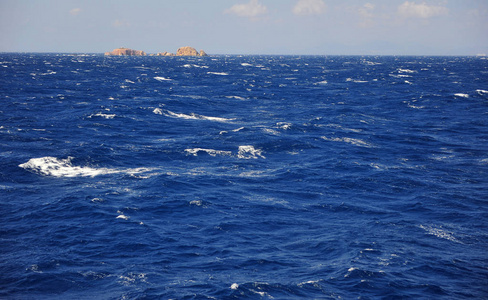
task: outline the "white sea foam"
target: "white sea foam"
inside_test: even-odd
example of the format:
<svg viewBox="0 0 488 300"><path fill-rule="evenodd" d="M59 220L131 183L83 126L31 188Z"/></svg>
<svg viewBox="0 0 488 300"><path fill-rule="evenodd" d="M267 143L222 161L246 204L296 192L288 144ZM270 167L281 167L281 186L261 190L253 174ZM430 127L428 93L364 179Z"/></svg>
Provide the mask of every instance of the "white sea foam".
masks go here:
<svg viewBox="0 0 488 300"><path fill-rule="evenodd" d="M363 147L370 148L374 148L374 145L371 144L360 139L349 138L345 137L341 138L330 138L323 136L321 138L327 141L342 142L349 143L353 145Z"/></svg>
<svg viewBox="0 0 488 300"><path fill-rule="evenodd" d="M194 67L197 68L208 68L210 67L203 65L205 66L202 66L194 64L189 65L191 64L186 64L182 66L188 68Z"/></svg>
<svg viewBox="0 0 488 300"><path fill-rule="evenodd" d="M223 72L207 72L207 74L211 74L215 75L226 76L230 74Z"/></svg>
<svg viewBox="0 0 488 300"><path fill-rule="evenodd" d="M366 83L369 81L359 80L354 79L350 78L347 78L346 80L347 82L362 83Z"/></svg>
<svg viewBox="0 0 488 300"><path fill-rule="evenodd" d="M476 92L481 95L484 94L488 94L488 91L486 90L477 89Z"/></svg>
<svg viewBox="0 0 488 300"><path fill-rule="evenodd" d="M186 114L177 113L167 110L163 113L163 114L170 117L186 119L193 120L204 120L220 122L228 122L234 120L234 119L223 118L219 117L215 117L200 115L192 113L188 115Z"/></svg>
<svg viewBox="0 0 488 300"><path fill-rule="evenodd" d="M458 93L454 94L455 96L464 98L468 98L470 96L468 94L462 93Z"/></svg>
<svg viewBox="0 0 488 300"><path fill-rule="evenodd" d="M328 84L328 81L326 80L325 80L315 83L316 85L320 84L321 85Z"/></svg>
<svg viewBox="0 0 488 300"><path fill-rule="evenodd" d="M191 149L185 149L185 153L186 152L189 154L196 156L198 155L198 152L205 152L210 155L214 157L218 155L227 156L233 155L231 151L217 150L211 149L197 148L193 148Z"/></svg>
<svg viewBox="0 0 488 300"><path fill-rule="evenodd" d="M27 170L32 171L41 175L47 176L60 177L92 177L105 174L117 173L121 172L113 169L101 168L97 168L74 166L71 162L73 158L69 157L66 159L59 159L55 157L47 157L35 158L31 159L27 162L18 166Z"/></svg>
<svg viewBox="0 0 488 300"><path fill-rule="evenodd" d="M252 64L246 63L241 63L241 66L254 66Z"/></svg>
<svg viewBox="0 0 488 300"><path fill-rule="evenodd" d="M161 115L163 115L163 111L159 108L155 108L153 111L153 113Z"/></svg>
<svg viewBox="0 0 488 300"><path fill-rule="evenodd" d="M262 154L262 150L258 149L255 149L253 146L249 145L241 145L243 146L239 146L238 153L238 158L245 159L252 159L265 158Z"/></svg>
<svg viewBox="0 0 488 300"><path fill-rule="evenodd" d="M245 98L238 96L226 96L226 98L234 99L243 100L247 100Z"/></svg>
<svg viewBox="0 0 488 300"><path fill-rule="evenodd" d="M398 72L401 73L415 73L418 72L413 70L407 69L400 69L402 68L398 69Z"/></svg>
<svg viewBox="0 0 488 300"><path fill-rule="evenodd" d="M55 157L45 156L47 157L33 158L25 163L19 165L19 167L43 176L62 177L93 177L101 175L123 173L132 175L151 172L155 169L152 168L144 168L122 169L96 168L85 166L76 166L72 164L73 157L69 157L65 159L60 159Z"/></svg>
<svg viewBox="0 0 488 300"><path fill-rule="evenodd" d="M56 74L58 72L53 71L49 71L45 73L41 73L37 74L43 76Z"/></svg>
<svg viewBox="0 0 488 300"><path fill-rule="evenodd" d="M168 78L157 76L153 78L161 82L168 81L169 81L173 80Z"/></svg>
<svg viewBox="0 0 488 300"><path fill-rule="evenodd" d="M381 65L382 63L367 61L368 60L364 60L363 63L367 65Z"/></svg>
<svg viewBox="0 0 488 300"><path fill-rule="evenodd" d="M237 132L245 128L246 127L242 127L238 128L230 131L234 132ZM219 134L221 135L229 132L227 131L220 131Z"/></svg>
<svg viewBox="0 0 488 300"><path fill-rule="evenodd" d="M106 114L99 112L100 113L89 115L91 116L87 116L89 117L87 118L100 117L107 119L112 119L117 115L115 114Z"/></svg>
<svg viewBox="0 0 488 300"><path fill-rule="evenodd" d="M287 122L278 122L276 125L280 128L286 130L290 129L292 126L292 124Z"/></svg>

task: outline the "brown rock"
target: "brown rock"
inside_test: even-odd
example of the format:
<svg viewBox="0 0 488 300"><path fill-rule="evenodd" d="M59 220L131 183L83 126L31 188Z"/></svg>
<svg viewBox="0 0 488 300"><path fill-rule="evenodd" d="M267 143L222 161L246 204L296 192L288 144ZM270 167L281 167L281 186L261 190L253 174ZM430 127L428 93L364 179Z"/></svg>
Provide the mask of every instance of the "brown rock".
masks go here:
<svg viewBox="0 0 488 300"><path fill-rule="evenodd" d="M182 47L177 50L176 56L197 56L199 55L198 51L194 48L186 46L187 47Z"/></svg>
<svg viewBox="0 0 488 300"><path fill-rule="evenodd" d="M145 56L146 54L144 51L128 49L129 48L125 48L121 47L123 48L117 48L110 52L106 52L105 55L114 56Z"/></svg>
<svg viewBox="0 0 488 300"><path fill-rule="evenodd" d="M200 56L208 56L205 52L204 50L200 50Z"/></svg>
<svg viewBox="0 0 488 300"><path fill-rule="evenodd" d="M156 54L158 55L156 56L174 56L174 55L173 53L165 52L161 52Z"/></svg>

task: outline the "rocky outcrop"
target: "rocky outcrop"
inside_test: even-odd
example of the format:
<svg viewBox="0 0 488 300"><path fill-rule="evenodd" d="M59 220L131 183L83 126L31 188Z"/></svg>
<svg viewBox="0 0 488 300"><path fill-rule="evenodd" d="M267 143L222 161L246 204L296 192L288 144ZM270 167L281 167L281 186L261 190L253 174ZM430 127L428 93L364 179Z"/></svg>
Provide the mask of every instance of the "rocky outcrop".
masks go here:
<svg viewBox="0 0 488 300"><path fill-rule="evenodd" d="M129 48L125 48L121 47L123 48L117 48L110 52L106 52L105 55L112 56L145 56L146 54L144 51L128 49Z"/></svg>
<svg viewBox="0 0 488 300"><path fill-rule="evenodd" d="M161 53L157 53L156 56L174 56L174 55L173 53L165 52L159 52Z"/></svg>
<svg viewBox="0 0 488 300"><path fill-rule="evenodd" d="M177 51L176 56L199 56L199 54L197 50L196 49L192 47L187 46L185 47L180 47Z"/></svg>
<svg viewBox="0 0 488 300"><path fill-rule="evenodd" d="M181 47L178 49L176 54L171 53L167 52L160 52L156 54L150 54L150 56L204 56L208 56L203 49L199 53L194 47L185 46L187 47ZM127 48L121 47L123 48L117 48L110 52L106 52L105 55L112 56L146 56L146 52L138 50L134 50Z"/></svg>

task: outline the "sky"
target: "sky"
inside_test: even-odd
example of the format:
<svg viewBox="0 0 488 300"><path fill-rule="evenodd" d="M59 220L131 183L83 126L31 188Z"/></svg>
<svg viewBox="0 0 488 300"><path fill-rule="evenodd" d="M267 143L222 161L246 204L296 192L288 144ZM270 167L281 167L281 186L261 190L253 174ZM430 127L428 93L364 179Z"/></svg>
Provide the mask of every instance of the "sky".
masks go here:
<svg viewBox="0 0 488 300"><path fill-rule="evenodd" d="M0 0L0 52L52 52L75 53L100 53L123 47L154 53L167 51L175 53L180 46L191 46L210 54L352 55L467 55L488 54L488 0L257 0L32 0Z"/></svg>

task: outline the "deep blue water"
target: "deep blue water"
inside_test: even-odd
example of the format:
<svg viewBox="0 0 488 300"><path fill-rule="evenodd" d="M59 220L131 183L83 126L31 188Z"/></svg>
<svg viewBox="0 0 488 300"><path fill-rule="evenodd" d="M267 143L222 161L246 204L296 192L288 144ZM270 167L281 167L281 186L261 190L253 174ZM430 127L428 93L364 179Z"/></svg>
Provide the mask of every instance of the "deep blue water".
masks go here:
<svg viewBox="0 0 488 300"><path fill-rule="evenodd" d="M0 54L0 299L475 299L488 299L488 59L477 57L218 56L204 57L105 57L101 55L33 54L5 54Z"/></svg>

